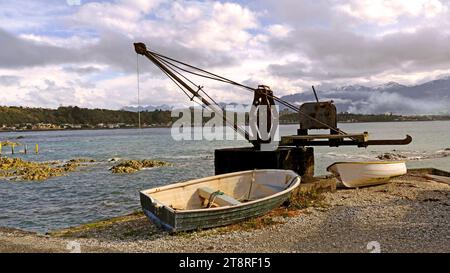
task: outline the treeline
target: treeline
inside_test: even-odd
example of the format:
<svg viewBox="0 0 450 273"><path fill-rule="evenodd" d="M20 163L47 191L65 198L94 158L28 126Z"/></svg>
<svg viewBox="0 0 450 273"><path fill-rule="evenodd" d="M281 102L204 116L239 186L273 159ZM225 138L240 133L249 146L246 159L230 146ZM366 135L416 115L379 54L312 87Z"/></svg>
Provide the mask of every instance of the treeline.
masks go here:
<svg viewBox="0 0 450 273"><path fill-rule="evenodd" d="M13 126L19 124L29 124L48 123L60 125L65 124L84 124L95 125L103 123L114 124L122 123L135 125L138 124L138 114L134 112L123 111L119 110L90 109L68 106L70 107L60 107L57 109L31 108L19 107L0 107L0 125ZM170 111L162 111L158 110L151 112L141 112L141 124L155 124L159 125L163 124L167 124L172 121Z"/></svg>
<svg viewBox="0 0 450 273"><path fill-rule="evenodd" d="M337 118L339 123L354 122L380 122L403 121L420 121L443 120L450 120L450 116L444 115L418 115L408 116L389 114L356 114L344 112L345 113L339 113ZM300 115L297 113L288 112L284 112L280 114L280 123L298 123Z"/></svg>
<svg viewBox="0 0 450 273"><path fill-rule="evenodd" d="M57 109L31 108L19 107L0 107L0 126L11 126L29 124L34 125L40 123L60 125L66 124L83 125L90 125L95 126L99 124L124 124L136 126L138 123L138 114L134 112L119 110L90 109L68 106L70 107L60 107ZM394 121L449 120L450 116L411 116L389 115L367 115L347 113L340 113L338 116L338 122L379 122ZM171 111L156 110L151 112L141 112L141 124L154 125L167 125L176 120L178 118L171 118ZM280 114L280 123L299 123L299 114L285 111ZM208 119L203 120L205 123Z"/></svg>

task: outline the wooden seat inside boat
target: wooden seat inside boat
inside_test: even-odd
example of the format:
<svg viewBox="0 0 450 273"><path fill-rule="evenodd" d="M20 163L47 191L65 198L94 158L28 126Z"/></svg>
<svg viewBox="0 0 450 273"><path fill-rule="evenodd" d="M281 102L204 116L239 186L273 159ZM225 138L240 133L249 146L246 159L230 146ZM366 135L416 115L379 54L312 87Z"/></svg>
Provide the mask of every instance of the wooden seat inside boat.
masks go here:
<svg viewBox="0 0 450 273"><path fill-rule="evenodd" d="M198 192L199 196L209 202L213 203L213 205L218 206L233 206L241 204L241 202L240 202L234 198L221 192L208 187L199 187Z"/></svg>

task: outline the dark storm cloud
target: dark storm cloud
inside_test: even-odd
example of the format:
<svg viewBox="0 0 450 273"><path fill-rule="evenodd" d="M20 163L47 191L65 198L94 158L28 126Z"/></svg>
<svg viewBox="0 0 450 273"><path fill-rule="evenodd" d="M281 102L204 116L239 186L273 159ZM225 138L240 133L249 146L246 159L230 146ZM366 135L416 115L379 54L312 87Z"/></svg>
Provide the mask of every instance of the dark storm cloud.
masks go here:
<svg viewBox="0 0 450 273"><path fill-rule="evenodd" d="M433 28L424 28L412 33L399 33L391 34L380 37L369 37L338 29L308 29L296 29L287 37L283 39L277 38L271 40L271 46L274 51L289 53L296 53L306 58L312 62L308 67L298 62L292 62L285 65L274 65L269 67L269 71L279 76L290 78L305 77L319 80L371 76L388 71L404 72L405 73L446 68L450 67L450 35Z"/></svg>
<svg viewBox="0 0 450 273"><path fill-rule="evenodd" d="M75 59L73 55L69 50L53 46L41 45L35 43L15 36L0 28L0 43L1 47L0 54L0 67L5 68L20 68L30 66L36 66L50 64L69 62L73 61Z"/></svg>
<svg viewBox="0 0 450 273"><path fill-rule="evenodd" d="M128 72L132 72L136 70L136 54L132 44L136 41L148 42L148 38L144 38L133 40L126 36L116 32L103 32L100 36L98 43L81 48L66 48L48 45L39 44L32 41L17 37L1 29L0 30L0 43L2 46L0 53L0 68L18 68L49 65L54 64L83 63L97 63L109 65L118 70ZM226 66L236 63L237 59L230 53L223 53L212 51L197 49L192 49L184 47L175 41L166 41L162 40L154 44L150 49L186 62L205 67ZM145 69L156 69L146 61L143 65ZM84 73L80 70L75 72L72 68L71 72Z"/></svg>
<svg viewBox="0 0 450 273"><path fill-rule="evenodd" d="M71 73L75 73L81 75L85 75L99 72L102 71L98 68L92 66L84 67L79 67L69 66L71 67L66 67L62 69L65 71Z"/></svg>

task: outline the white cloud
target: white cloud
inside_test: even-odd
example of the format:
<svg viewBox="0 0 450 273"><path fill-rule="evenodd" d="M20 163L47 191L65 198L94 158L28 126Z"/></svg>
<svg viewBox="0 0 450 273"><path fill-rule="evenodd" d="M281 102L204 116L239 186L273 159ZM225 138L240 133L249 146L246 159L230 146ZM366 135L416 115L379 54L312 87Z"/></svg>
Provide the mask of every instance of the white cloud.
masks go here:
<svg viewBox="0 0 450 273"><path fill-rule="evenodd" d="M281 38L288 36L289 33L293 30L292 27L291 27L287 25L276 24L268 27L268 31L269 33L272 37Z"/></svg>
<svg viewBox="0 0 450 273"><path fill-rule="evenodd" d="M446 7L438 0L393 0L389 1L381 0L352 0L348 2L337 6L337 10L343 11L349 15L364 21L375 24L384 25L397 23L402 16L411 17L417 17L421 16L431 18L436 16L446 10Z"/></svg>
<svg viewBox="0 0 450 273"><path fill-rule="evenodd" d="M48 36L31 34L22 34L18 37L33 42L36 44L52 46L56 47L69 48L81 48L94 45L99 42L99 38L92 38L79 36L63 37Z"/></svg>
<svg viewBox="0 0 450 273"><path fill-rule="evenodd" d="M309 90L311 85L329 85L359 83L380 83L394 80L410 84L433 78L437 73L448 71L450 26L448 3L436 0L383 1L375 0L316 0L265 0L240 3L212 1L117 0L108 2L87 2L77 7L73 6L32 3L24 10L14 3L0 3L0 24L7 32L0 31L1 50L0 55L0 80L4 82L0 96L4 104L25 104L35 106L56 107L60 104L76 104L80 106L116 108L136 103L135 54L131 44L136 41L146 42L150 49L212 71L237 81L253 85L268 84L280 96L305 89ZM141 60L141 70L144 74L142 85L144 104L178 104L189 100L149 62ZM253 96L228 86L197 79L217 100L249 103Z"/></svg>

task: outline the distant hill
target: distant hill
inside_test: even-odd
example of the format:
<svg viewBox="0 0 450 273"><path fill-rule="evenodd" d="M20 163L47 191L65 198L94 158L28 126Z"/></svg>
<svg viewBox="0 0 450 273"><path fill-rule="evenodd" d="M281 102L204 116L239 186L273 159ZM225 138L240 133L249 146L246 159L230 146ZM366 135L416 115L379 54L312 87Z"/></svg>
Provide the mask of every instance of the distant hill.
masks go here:
<svg viewBox="0 0 450 273"><path fill-rule="evenodd" d="M27 124L48 123L59 125L66 124L83 125L114 124L123 123L121 124L138 125L138 116L135 112L100 109L88 109L69 106L71 107L60 107L57 109L31 108L19 107L0 107L0 126L11 126ZM165 125L172 121L170 111L158 111L147 112L141 113L141 123L160 125Z"/></svg>
<svg viewBox="0 0 450 273"><path fill-rule="evenodd" d="M159 110L166 111L170 111L175 107L164 104L162 105L156 106L152 106L152 105L137 107L139 106L127 106L122 108L121 110L125 111L134 112L138 112L139 108L142 112L149 112Z"/></svg>
<svg viewBox="0 0 450 273"><path fill-rule="evenodd" d="M125 111L121 110L89 109L69 106L56 109L33 108L17 107L0 107L0 131L46 129L59 129L124 128L137 127L138 123L138 116L136 112ZM396 121L435 120L449 120L450 116L421 116L379 115L365 115L346 113L340 113L338 116L338 122L366 122L389 121ZM159 126L168 126L178 118L171 118L171 111L154 110L141 113L141 123L144 127ZM287 111L283 111L280 115L280 121L285 124L298 123L300 114ZM202 122L207 122L210 118L205 118Z"/></svg>
<svg viewBox="0 0 450 273"><path fill-rule="evenodd" d="M346 112L364 114L379 114L390 113L406 115L416 115L431 114L446 115L450 114L450 77L446 76L422 84L411 86L407 86L392 82L382 85L373 87L369 87L361 85L353 85L345 86L323 90L318 89L318 94L320 101L333 100L337 106L339 112ZM293 94L281 98L292 103L299 104L309 101L315 101L312 91L309 91Z"/></svg>

